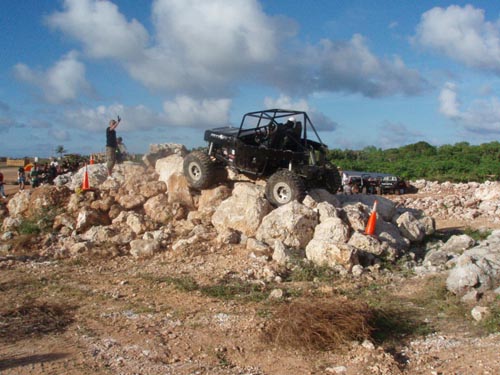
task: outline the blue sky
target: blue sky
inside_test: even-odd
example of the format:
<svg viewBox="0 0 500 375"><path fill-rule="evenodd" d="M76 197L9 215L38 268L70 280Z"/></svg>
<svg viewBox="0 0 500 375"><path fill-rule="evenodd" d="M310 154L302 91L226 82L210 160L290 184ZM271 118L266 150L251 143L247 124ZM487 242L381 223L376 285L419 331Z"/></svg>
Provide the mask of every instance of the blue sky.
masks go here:
<svg viewBox="0 0 500 375"><path fill-rule="evenodd" d="M238 125L243 113L269 108L306 110L330 148L357 149L372 145L384 149L422 141L437 145L467 141L474 145L499 139L500 129L500 3L493 1L379 1L212 0L63 0L57 1L5 0L0 15L0 156L51 156L58 145L73 153L103 152L107 122L118 115L123 119L117 130L131 152L145 153L152 143L181 143L189 147L203 146L203 129L230 124Z"/></svg>

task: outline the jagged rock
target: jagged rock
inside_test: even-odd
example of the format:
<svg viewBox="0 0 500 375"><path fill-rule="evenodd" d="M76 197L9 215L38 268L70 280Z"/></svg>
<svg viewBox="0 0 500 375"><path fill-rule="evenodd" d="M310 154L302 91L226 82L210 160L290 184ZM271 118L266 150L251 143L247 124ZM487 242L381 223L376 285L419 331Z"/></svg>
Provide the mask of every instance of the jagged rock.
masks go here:
<svg viewBox="0 0 500 375"><path fill-rule="evenodd" d="M81 255L82 254L87 253L91 250L92 246L92 243L88 241L83 241L85 242L78 242L74 244L69 247L69 252L71 256Z"/></svg>
<svg viewBox="0 0 500 375"><path fill-rule="evenodd" d="M476 306L471 310L471 314L474 319L478 322L482 321L483 320L491 315L491 311L489 307L483 306Z"/></svg>
<svg viewBox="0 0 500 375"><path fill-rule="evenodd" d="M322 222L329 218L335 217L339 217L339 213L337 209L333 204L326 202L322 202L317 204L315 208L319 214L319 221Z"/></svg>
<svg viewBox="0 0 500 375"><path fill-rule="evenodd" d="M377 215L384 219L384 221L390 222L396 213L396 204L392 201L384 197L375 195L357 194L351 195L339 194L335 196L342 204L344 208L348 203L361 203L368 207L367 212L370 212L373 206L375 201L377 201Z"/></svg>
<svg viewBox="0 0 500 375"><path fill-rule="evenodd" d="M160 159L156 161L155 169L159 176L159 180L167 183L167 189L170 193L171 190L168 185L168 181L169 177L175 173L183 175L183 156L177 154L173 154L166 157Z"/></svg>
<svg viewBox="0 0 500 375"><path fill-rule="evenodd" d="M161 245L159 241L152 239L135 239L130 242L130 254L135 258L147 258L152 257L156 253L160 251Z"/></svg>
<svg viewBox="0 0 500 375"><path fill-rule="evenodd" d="M167 157L167 156L175 154L183 157L188 153L184 145L171 143L167 143L165 144L151 144L148 153L144 155L142 159L147 167L154 167L159 159Z"/></svg>
<svg viewBox="0 0 500 375"><path fill-rule="evenodd" d="M465 251L457 260L456 266L451 270L446 282L447 289L457 295L462 295L473 289L482 292L497 287L500 282L500 254L496 250L492 252L486 247L478 247Z"/></svg>
<svg viewBox="0 0 500 375"><path fill-rule="evenodd" d="M261 241L259 241L254 238L248 238L248 239L246 243L246 247L248 250L257 252L262 253L269 253L270 251L270 246Z"/></svg>
<svg viewBox="0 0 500 375"><path fill-rule="evenodd" d="M412 242L419 242L423 240L425 236L426 230L423 224L418 220L409 212L404 212L406 213L401 214L396 221L401 234Z"/></svg>
<svg viewBox="0 0 500 375"><path fill-rule="evenodd" d="M305 257L304 251L299 249L295 249L286 247L281 241L277 240L273 242L273 250L272 259L278 263L284 265L290 262L294 259L300 259Z"/></svg>
<svg viewBox="0 0 500 375"><path fill-rule="evenodd" d="M91 202L90 207L93 209L101 211L108 212L112 206L115 202L114 198L110 196L107 196L102 199L94 200L96 201Z"/></svg>
<svg viewBox="0 0 500 375"><path fill-rule="evenodd" d="M367 206L363 204L358 202L359 203L348 203L343 206L341 214L341 217L345 217L347 221L354 231L364 231L369 215Z"/></svg>
<svg viewBox="0 0 500 375"><path fill-rule="evenodd" d="M110 240L111 237L115 235L115 232L113 228L109 226L94 226L90 228L85 232L81 234L80 237L82 240L89 241L95 243L104 243Z"/></svg>
<svg viewBox="0 0 500 375"><path fill-rule="evenodd" d="M30 204L30 198L32 190L24 190L17 193L8 201L7 206L11 218L17 217L21 217L29 208Z"/></svg>
<svg viewBox="0 0 500 375"><path fill-rule="evenodd" d="M190 192L189 186L187 180L184 175L180 172L175 172L170 175L167 180L168 194L168 203L179 203L187 207L192 208L194 207L193 197Z"/></svg>
<svg viewBox="0 0 500 375"><path fill-rule="evenodd" d="M347 243L349 240L351 232L349 225L343 222L340 218L336 217L329 217L315 227L313 239L321 241L339 243Z"/></svg>
<svg viewBox="0 0 500 375"><path fill-rule="evenodd" d="M105 225L109 225L110 223L109 217L105 214L91 209L83 208L78 214L76 221L75 229L79 232L84 232L88 229L93 226Z"/></svg>
<svg viewBox="0 0 500 375"><path fill-rule="evenodd" d="M214 188L202 190L198 203L198 211L214 211L220 204L224 200L231 196L231 189L225 185L221 185Z"/></svg>
<svg viewBox="0 0 500 375"><path fill-rule="evenodd" d="M166 224L173 219L173 215L168 206L168 200L166 195L162 194L153 197L147 200L144 205L144 211L147 216L157 223Z"/></svg>
<svg viewBox="0 0 500 375"><path fill-rule="evenodd" d="M364 252L373 254L378 256L383 255L384 249L379 241L375 237L371 236L365 235L359 232L354 232L350 238L348 244L359 250L361 250Z"/></svg>
<svg viewBox="0 0 500 375"><path fill-rule="evenodd" d="M53 227L54 230L59 230L64 227L66 227L74 231L76 223L74 217L67 213L62 213L64 214L57 215L54 220Z"/></svg>
<svg viewBox="0 0 500 375"><path fill-rule="evenodd" d="M163 194L167 191L167 186L165 182L161 181L149 181L146 183L142 184L139 188L139 194L143 196L147 199L151 198L158 195Z"/></svg>
<svg viewBox="0 0 500 375"><path fill-rule="evenodd" d="M7 231L17 231L18 228L21 223L22 219L19 217L7 217L3 220L2 227L2 231L6 232Z"/></svg>
<svg viewBox="0 0 500 375"><path fill-rule="evenodd" d="M339 265L344 267L347 270L351 270L354 265L359 263L357 250L353 246L343 243L333 243L312 239L306 247L306 257L314 263L320 265L325 265L330 267L334 267Z"/></svg>
<svg viewBox="0 0 500 375"><path fill-rule="evenodd" d="M219 232L216 241L221 244L236 244L240 242L241 237L241 233L237 231L229 229L225 230L227 231Z"/></svg>
<svg viewBox="0 0 500 375"><path fill-rule="evenodd" d="M144 204L145 200L145 199L142 195L134 194L130 194L128 195L122 195L117 197L118 202L124 209L128 210L132 210L140 207Z"/></svg>
<svg viewBox="0 0 500 375"><path fill-rule="evenodd" d="M274 243L274 240L280 240L285 246L297 249L304 249L305 247L313 237L315 228L319 221L318 214L312 209L301 204L296 201L293 201L285 205L281 206L274 210L262 219L262 223L258 228L256 235L257 239L268 244Z"/></svg>
<svg viewBox="0 0 500 375"><path fill-rule="evenodd" d="M431 250L426 254L424 259L423 261L423 265L427 267L432 266L443 266L448 262L449 258L446 251L440 250Z"/></svg>
<svg viewBox="0 0 500 375"><path fill-rule="evenodd" d="M151 229L151 225L145 220L144 216L135 212L123 211L112 221L113 225L118 225L120 224L128 226L135 234L141 234L145 232L150 229Z"/></svg>
<svg viewBox="0 0 500 375"><path fill-rule="evenodd" d="M466 234L460 235L454 235L450 237L442 247L442 251L447 252L458 254L462 253L466 250L470 248L475 245L475 240Z"/></svg>
<svg viewBox="0 0 500 375"><path fill-rule="evenodd" d="M376 223L376 232L378 239L382 242L388 243L392 247L400 251L406 251L410 246L410 241L406 238L402 236L398 228L390 223L388 223L381 219L378 219Z"/></svg>
<svg viewBox="0 0 500 375"><path fill-rule="evenodd" d="M264 217L270 212L272 208L268 201L264 198L264 191L263 187L248 183L236 183L233 192L232 196L222 202L218 207L212 216L212 223L218 232L222 232L228 228L238 231L249 237L255 236L256 232Z"/></svg>

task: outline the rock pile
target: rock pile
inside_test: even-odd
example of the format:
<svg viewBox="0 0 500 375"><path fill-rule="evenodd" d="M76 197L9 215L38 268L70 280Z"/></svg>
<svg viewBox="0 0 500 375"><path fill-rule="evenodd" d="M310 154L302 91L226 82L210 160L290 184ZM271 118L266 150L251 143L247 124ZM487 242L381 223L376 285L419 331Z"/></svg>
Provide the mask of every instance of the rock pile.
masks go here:
<svg viewBox="0 0 500 375"><path fill-rule="evenodd" d="M436 219L457 219L463 221L479 218L483 218L492 223L500 224L500 182L495 182L487 181L481 184L476 182L460 183L453 183L447 182L441 183L422 180L412 182L412 185L416 187L420 193L426 193L424 197L403 195L395 198L402 206L419 210Z"/></svg>
<svg viewBox="0 0 500 375"><path fill-rule="evenodd" d="M8 211L3 211L3 239L11 238L21 232L26 222L50 223L52 231L41 231L38 251L41 255L53 257L68 257L103 252L115 254L129 254L137 258L149 256L162 251L182 251L189 248L238 244L255 253L265 254L279 263L285 264L295 259L306 258L315 263L350 271L354 265L370 266L384 259L393 260L408 251L410 247L434 231L433 219L421 213L415 214L402 208L396 209L394 202L378 196L378 217L375 236L365 236L364 230L375 196L355 196L331 195L325 190L312 190L302 203L295 202L275 209L265 198L263 184L244 181L235 176L228 182L200 192L191 191L182 173L182 163L186 150L183 145L169 144L152 146L152 151L145 156L146 164L155 166L154 170L141 164L127 163L116 166L113 179L107 178L105 165L95 164L87 167L91 191L82 192L80 188L85 170L58 177L54 186L43 186L36 189L19 192L7 204ZM6 242L1 248L7 252L13 245Z"/></svg>
<svg viewBox="0 0 500 375"><path fill-rule="evenodd" d="M15 251L15 241L9 241L26 230L26 222L39 227L50 225L50 230L39 230L36 250L40 255L57 258L62 257L87 256L100 253L130 255L136 258L149 257L160 252L190 253L198 249L202 251L232 245L241 247L251 256L285 266L306 259L318 265L326 265L344 273L354 270L358 274L382 261L392 261L404 255L414 256L425 237L434 233L435 225L429 213L441 215L444 202L456 202L446 208L449 214L494 215L498 209L496 201L500 195L500 185L495 183L475 184L440 184L418 181L414 184L422 191L448 192L441 200L399 197L399 204L380 196L331 194L321 189L311 190L302 203L296 202L276 208L272 207L265 197L263 181L251 182L229 172L230 179L216 187L198 192L190 189L182 173L183 156L188 152L181 144L152 145L151 152L144 157L145 164L126 163L117 166L113 178L107 178L106 167L100 163L88 166L89 181L94 190L83 192L79 189L85 170L58 177L55 186L46 186L17 193L0 214L3 219L1 252ZM452 268L447 286L452 292L464 295L472 291L480 292L498 287L499 271L498 254L492 255L500 242L500 232L494 232L487 241L478 245L469 236L453 237L446 243L427 245L422 265L414 264L416 272L433 272ZM364 230L375 199L379 203L375 236L364 235Z"/></svg>

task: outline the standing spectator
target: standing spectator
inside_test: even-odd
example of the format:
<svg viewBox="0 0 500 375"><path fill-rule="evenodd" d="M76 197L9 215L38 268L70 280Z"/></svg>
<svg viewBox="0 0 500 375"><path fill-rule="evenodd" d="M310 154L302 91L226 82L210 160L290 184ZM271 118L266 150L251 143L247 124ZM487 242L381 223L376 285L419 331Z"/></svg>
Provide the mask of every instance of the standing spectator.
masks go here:
<svg viewBox="0 0 500 375"><path fill-rule="evenodd" d="M5 199L8 197L5 195L4 186L4 177L2 172L0 172L0 193L3 199Z"/></svg>
<svg viewBox="0 0 500 375"><path fill-rule="evenodd" d="M111 177L113 168L116 162L116 150L118 145L117 143L116 132L115 130L121 120L118 115L118 120L110 120L109 126L106 130L106 153L107 163L108 177Z"/></svg>
<svg viewBox="0 0 500 375"><path fill-rule="evenodd" d="M24 169L24 167L19 167L18 170L17 175L17 179L19 186L19 191L25 190L24 189L25 187L26 177Z"/></svg>
<svg viewBox="0 0 500 375"><path fill-rule="evenodd" d="M40 171L38 166L37 163L35 163L30 172L30 176L31 184L32 188L36 188L36 187L40 186Z"/></svg>

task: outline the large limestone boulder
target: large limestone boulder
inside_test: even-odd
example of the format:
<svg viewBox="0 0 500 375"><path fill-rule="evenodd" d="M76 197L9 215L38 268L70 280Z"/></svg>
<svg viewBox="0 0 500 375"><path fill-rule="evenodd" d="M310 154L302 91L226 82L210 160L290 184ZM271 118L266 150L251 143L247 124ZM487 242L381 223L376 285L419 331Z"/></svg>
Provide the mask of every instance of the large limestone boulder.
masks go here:
<svg viewBox="0 0 500 375"><path fill-rule="evenodd" d="M354 232L350 238L348 244L363 252L372 254L376 256L379 256L383 254L384 248L381 244L379 240L373 236L365 235L359 232Z"/></svg>
<svg viewBox="0 0 500 375"><path fill-rule="evenodd" d="M183 156L177 154L173 154L166 157L160 159L156 161L155 169L159 176L159 180L167 183L167 189L168 187L168 180L171 175L175 173L183 174ZM167 190L170 191L170 189Z"/></svg>
<svg viewBox="0 0 500 375"><path fill-rule="evenodd" d="M168 203L179 203L189 208L193 208L194 206L193 196L191 195L189 187L187 180L183 174L178 172L175 172L169 176L167 180L168 196Z"/></svg>
<svg viewBox="0 0 500 375"><path fill-rule="evenodd" d="M130 254L135 258L149 258L160 251L161 247L161 243L154 239L135 239L130 242Z"/></svg>
<svg viewBox="0 0 500 375"><path fill-rule="evenodd" d="M221 233L228 229L236 230L244 234L249 237L255 236L256 232L264 217L273 209L264 196L264 188L260 186L249 183L242 182L235 184L232 196L222 202L218 207L212 216L212 223L218 232Z"/></svg>
<svg viewBox="0 0 500 375"><path fill-rule="evenodd" d="M76 221L75 229L79 232L84 232L93 226L108 225L110 224L110 220L107 214L88 208L83 208L78 214Z"/></svg>
<svg viewBox="0 0 500 375"><path fill-rule="evenodd" d="M357 251L353 246L343 243L334 243L313 239L308 244L306 248L306 257L314 263L318 265L324 265L332 267L339 265L350 271L353 266L359 263Z"/></svg>
<svg viewBox="0 0 500 375"><path fill-rule="evenodd" d="M341 202L344 207L348 204L357 203L361 203L369 207L368 211L371 211L375 201L377 201L377 214L386 221L391 221L396 212L396 204L392 201L383 197L375 195L360 194L348 195L342 194L338 194L334 196Z"/></svg>
<svg viewBox="0 0 500 375"><path fill-rule="evenodd" d="M202 190L198 203L198 210L203 211L215 211L222 201L226 199L231 196L231 189L225 185L221 185L214 188Z"/></svg>
<svg viewBox="0 0 500 375"><path fill-rule="evenodd" d="M129 194L125 195L120 195L116 197L118 202L124 209L128 210L132 210L141 207L144 203L146 199L141 195L137 194Z"/></svg>
<svg viewBox="0 0 500 375"><path fill-rule="evenodd" d="M144 210L145 214L155 222L162 224L166 224L172 220L173 216L169 208L167 196L165 194L161 194L150 198L145 202L144 206Z"/></svg>
<svg viewBox="0 0 500 375"><path fill-rule="evenodd" d="M347 243L349 239L351 232L350 227L339 218L337 217L329 217L315 227L313 239L321 241L339 243Z"/></svg>
<svg viewBox="0 0 500 375"><path fill-rule="evenodd" d="M422 223L418 220L408 211L399 216L396 222L401 233L401 234L412 242L419 242L423 240L426 233L426 229Z"/></svg>
<svg viewBox="0 0 500 375"><path fill-rule="evenodd" d="M476 241L472 238L465 234L460 235L455 235L451 236L441 248L442 251L457 254L462 254L465 250L469 249L474 245Z"/></svg>
<svg viewBox="0 0 500 375"><path fill-rule="evenodd" d="M139 194L143 196L147 199L165 193L167 190L167 186L165 182L161 181L147 181L149 182L143 184L139 186Z"/></svg>
<svg viewBox="0 0 500 375"><path fill-rule="evenodd" d="M151 144L149 148L149 152L143 156L143 160L144 164L148 167L154 167L158 159L164 158L170 155L177 155L183 157L187 154L187 150L184 145L171 143L167 143L165 144Z"/></svg>
<svg viewBox="0 0 500 375"><path fill-rule="evenodd" d="M268 244L272 244L276 240L281 241L285 246L297 249L304 249L305 247L313 237L315 228L319 221L319 214L312 209L301 204L296 201L293 201L285 205L279 207L263 218L262 222L257 231L256 238Z"/></svg>
<svg viewBox="0 0 500 375"><path fill-rule="evenodd" d="M367 221L369 217L369 212L367 206L361 203L346 203L343 207L341 212L341 216L345 218L348 223L349 223L353 230L358 231L364 231L366 226Z"/></svg>
<svg viewBox="0 0 500 375"><path fill-rule="evenodd" d="M10 217L14 218L22 217L28 210L30 206L30 198L32 190L25 190L17 193L8 201L7 206L9 213Z"/></svg>

